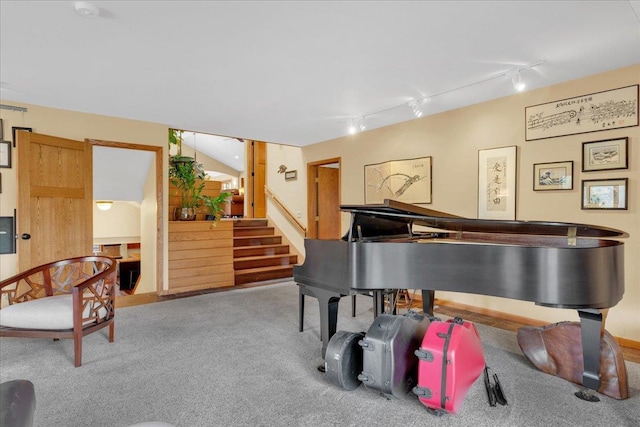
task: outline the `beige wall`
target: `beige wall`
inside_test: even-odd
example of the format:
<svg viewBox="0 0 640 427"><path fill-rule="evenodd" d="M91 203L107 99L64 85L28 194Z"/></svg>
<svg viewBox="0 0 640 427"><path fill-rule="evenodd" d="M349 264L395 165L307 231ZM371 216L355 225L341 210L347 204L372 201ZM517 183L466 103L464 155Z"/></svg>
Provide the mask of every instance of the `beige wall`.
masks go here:
<svg viewBox="0 0 640 427"><path fill-rule="evenodd" d="M267 144L266 184L293 216L301 223L306 223L306 184L306 165L302 156L302 148L275 144ZM267 211L269 217L287 237L289 242L301 254L304 250L304 236L291 222L285 215L271 200L267 197ZM288 171L296 171L297 179L286 181L284 173L278 173L279 165L285 165Z"/></svg>
<svg viewBox="0 0 640 427"><path fill-rule="evenodd" d="M97 115L25 104L3 99L1 104L25 107L29 110L25 113L1 109L0 116L3 120L5 139L11 138L11 126L32 127L34 132L76 140L93 139L166 147L168 129L167 125ZM16 206L16 150L12 149L13 167L9 169L1 169L3 190L0 196L0 216L11 216ZM142 240L148 242L146 246L155 248L155 237L157 233L155 222L155 202L153 208L154 216L143 213ZM155 285L158 281L155 269L156 255L151 258L153 262L145 262L146 257L151 255L142 253L142 276L150 280L142 289L155 290ZM0 255L0 278L6 278L16 273L18 256L14 255ZM167 194L168 176L165 167L163 180L164 184L164 193ZM165 202L163 207L164 231L168 228ZM163 275L165 286L169 278L165 264ZM145 191L149 190L155 201L155 191L151 186L145 186ZM163 245L166 260L167 237L165 233ZM145 235L153 236L144 238Z"/></svg>
<svg viewBox="0 0 640 427"><path fill-rule="evenodd" d="M638 184L640 176L640 161L637 148L640 138L640 128L636 127L529 142L524 141L524 110L527 106L640 83L640 65L589 77L383 128L313 145L300 150L269 151L268 184L293 212L301 211L301 222L306 224L306 163L336 157L342 157L342 203L363 203L363 165L389 160L433 156L433 202L431 208L468 217L476 217L477 203L477 153L479 149L517 145L519 159L517 215L518 220L545 220L577 222L619 228L632 235L626 241L626 292L622 302L610 310L607 327L615 336L640 341L640 217L638 211ZM79 140L90 138L166 147L168 126L159 124L81 113L1 100L2 104L25 106L30 110L25 113L0 110L5 132L10 136L11 126L33 127L35 132ZM580 206L580 179L629 177L630 209L618 212L581 211ZM630 137L629 148L630 166L628 170L581 173L581 142L623 136ZM548 321L571 320L578 318L573 311L537 307L530 303L466 294L439 293L439 297L463 303ZM532 163L574 160L574 189L570 191L532 192ZM15 169L1 169L3 190L0 196L0 216L11 216L16 205L16 186ZM278 160L279 154L298 170L298 181L286 182L274 173L282 162ZM17 261L15 255L0 255L0 279L15 274ZM143 223L155 206L155 197L149 198L145 195L142 205ZM154 255L147 263L143 250L143 274L152 277L157 260ZM162 230L168 230L167 202L165 197ZM168 177L166 166L163 172L163 193L167 194ZM154 239L142 236L142 246L155 245ZM165 232L163 243L163 258L167 259L167 236ZM166 261L161 272L166 287L168 277ZM343 213L343 231L348 219ZM155 229L149 234L155 237Z"/></svg>
<svg viewBox="0 0 640 427"><path fill-rule="evenodd" d="M635 127L525 142L524 108L529 106L640 83L640 64L622 69L519 94L399 124L304 147L303 152L304 163L335 157L342 157L341 203L359 204L364 202L364 165L396 159L432 156L433 184L431 208L470 218L477 217L478 150L516 145L518 152L517 219L575 222L616 228L628 232L631 237L625 240L625 272L626 290L623 300L608 313L607 329L616 336L640 341L640 216L638 209L640 170L640 127ZM581 179L629 177L629 209L624 211L586 211L581 209ZM531 303L475 295L439 292L439 298L550 322L578 319L575 311L538 307ZM629 136L629 170L581 173L582 142ZM567 161L574 161L574 189L567 191L533 192L533 163ZM343 213L343 232L347 229L347 216ZM436 97L429 102L439 102Z"/></svg>

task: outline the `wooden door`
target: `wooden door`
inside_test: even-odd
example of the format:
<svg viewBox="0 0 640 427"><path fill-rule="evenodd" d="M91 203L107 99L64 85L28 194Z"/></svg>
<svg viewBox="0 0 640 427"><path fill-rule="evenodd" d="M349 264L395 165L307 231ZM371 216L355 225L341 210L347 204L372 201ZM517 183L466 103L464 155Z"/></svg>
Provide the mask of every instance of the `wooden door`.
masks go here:
<svg viewBox="0 0 640 427"><path fill-rule="evenodd" d="M247 217L254 218L266 218L266 194L264 189L266 182L266 143L258 141L251 141L248 147L248 154L247 158L248 170L248 180L247 191L244 198L248 198L248 203L245 203Z"/></svg>
<svg viewBox="0 0 640 427"><path fill-rule="evenodd" d="M341 237L340 233L339 186L339 169L334 167L321 166L317 168L317 210L318 214L317 229L317 239L337 239Z"/></svg>
<svg viewBox="0 0 640 427"><path fill-rule="evenodd" d="M36 133L20 132L17 145L17 179L18 203L16 228L18 236L18 270L23 271L31 267L69 257L92 255L92 219L92 146L88 142L65 139Z"/></svg>
<svg viewBox="0 0 640 427"><path fill-rule="evenodd" d="M340 238L341 223L340 206L340 172L341 158L332 158L307 164L307 222L308 226L307 237L315 239L333 239Z"/></svg>

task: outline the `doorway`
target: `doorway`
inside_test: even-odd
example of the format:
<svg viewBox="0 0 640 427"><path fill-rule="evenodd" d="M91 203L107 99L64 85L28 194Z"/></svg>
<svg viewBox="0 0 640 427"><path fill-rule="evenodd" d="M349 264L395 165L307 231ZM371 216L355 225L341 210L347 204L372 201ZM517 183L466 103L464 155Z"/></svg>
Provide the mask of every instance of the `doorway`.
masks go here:
<svg viewBox="0 0 640 427"><path fill-rule="evenodd" d="M339 239L341 235L341 218L340 214L341 158L332 158L307 164L307 187L308 237L316 239Z"/></svg>
<svg viewBox="0 0 640 427"><path fill-rule="evenodd" d="M163 289L163 271L164 259L162 250L164 233L163 216L164 197L163 192L163 147L89 139L86 141L96 147L106 147L122 149L125 154L127 150L136 150L153 154L151 165L145 181L143 191L144 195L140 204L140 262L142 274L139 292L143 293L154 292L159 295ZM113 174L118 174L118 170L114 168Z"/></svg>

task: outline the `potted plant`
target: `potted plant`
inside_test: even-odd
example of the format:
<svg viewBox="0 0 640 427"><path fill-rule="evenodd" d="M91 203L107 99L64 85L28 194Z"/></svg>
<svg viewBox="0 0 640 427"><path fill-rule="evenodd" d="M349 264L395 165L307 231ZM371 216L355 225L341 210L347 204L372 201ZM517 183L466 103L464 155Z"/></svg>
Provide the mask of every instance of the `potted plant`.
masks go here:
<svg viewBox="0 0 640 427"><path fill-rule="evenodd" d="M227 192L223 192L215 197L201 196L203 202L208 211L207 220L217 221L223 216L224 212L224 206L226 202L233 194Z"/></svg>
<svg viewBox="0 0 640 427"><path fill-rule="evenodd" d="M174 211L174 219L179 220L195 220L197 211L203 198L202 192L205 186L205 180L207 176L201 165L193 160L187 161L180 160L176 161L172 159L169 170L169 180L178 190L180 194L180 206Z"/></svg>

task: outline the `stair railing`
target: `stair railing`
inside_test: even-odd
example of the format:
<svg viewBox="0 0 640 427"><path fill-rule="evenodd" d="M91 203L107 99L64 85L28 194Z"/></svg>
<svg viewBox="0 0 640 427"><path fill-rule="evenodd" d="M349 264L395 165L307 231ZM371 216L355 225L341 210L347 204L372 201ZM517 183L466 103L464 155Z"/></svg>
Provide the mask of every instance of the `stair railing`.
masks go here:
<svg viewBox="0 0 640 427"><path fill-rule="evenodd" d="M307 235L307 231L306 229L289 210L275 195L268 186L265 185L265 193L274 203L284 215L291 224L295 227L297 231L301 233L306 237Z"/></svg>

